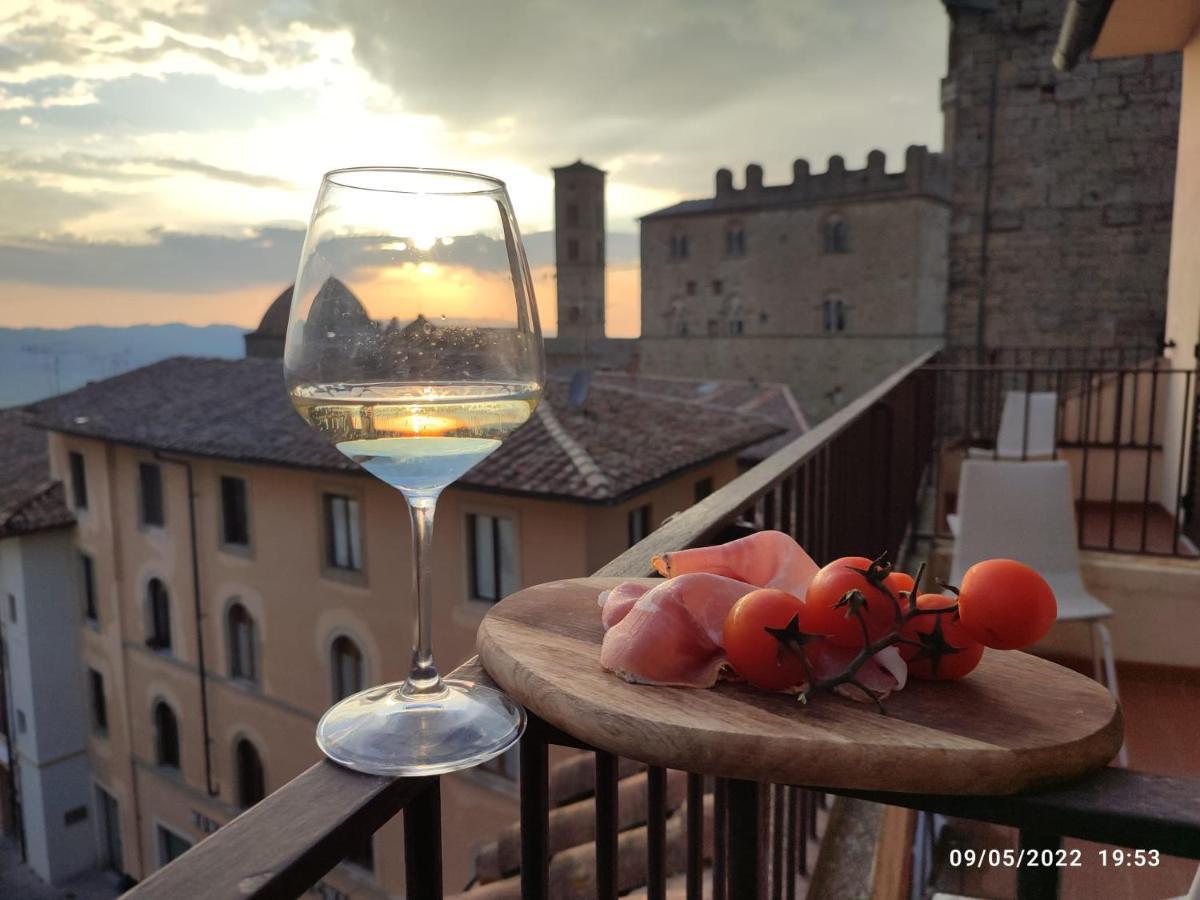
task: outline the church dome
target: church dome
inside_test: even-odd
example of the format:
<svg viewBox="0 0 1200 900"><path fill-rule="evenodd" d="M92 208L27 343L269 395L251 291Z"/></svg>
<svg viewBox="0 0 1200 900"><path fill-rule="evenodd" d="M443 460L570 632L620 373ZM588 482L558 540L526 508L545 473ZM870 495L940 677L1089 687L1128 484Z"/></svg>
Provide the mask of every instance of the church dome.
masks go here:
<svg viewBox="0 0 1200 900"><path fill-rule="evenodd" d="M282 357L287 328L294 285L291 285L281 292L269 306L262 317L256 330L244 336L246 357Z"/></svg>

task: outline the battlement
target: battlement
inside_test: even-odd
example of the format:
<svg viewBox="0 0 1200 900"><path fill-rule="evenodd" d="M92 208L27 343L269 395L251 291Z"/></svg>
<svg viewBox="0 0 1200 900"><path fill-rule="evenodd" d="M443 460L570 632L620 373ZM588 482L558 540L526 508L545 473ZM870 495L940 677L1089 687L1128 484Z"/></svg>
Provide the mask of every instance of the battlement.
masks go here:
<svg viewBox="0 0 1200 900"><path fill-rule="evenodd" d="M895 173L886 172L886 153L877 149L868 154L865 169L846 170L844 159L838 155L830 157L825 172L811 173L808 160L798 159L793 164L793 179L790 184L763 185L763 168L756 163L746 166L744 187L734 188L732 171L722 168L716 172L716 193L712 204L714 208L730 208L862 197L884 194L925 195L948 201L950 186L950 167L945 158L921 145L911 145L905 151L905 170Z"/></svg>

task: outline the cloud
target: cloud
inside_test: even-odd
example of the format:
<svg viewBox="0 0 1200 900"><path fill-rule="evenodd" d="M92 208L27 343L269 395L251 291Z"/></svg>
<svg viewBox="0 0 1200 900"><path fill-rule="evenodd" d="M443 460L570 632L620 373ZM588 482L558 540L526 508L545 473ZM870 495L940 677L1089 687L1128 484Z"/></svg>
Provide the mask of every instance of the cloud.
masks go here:
<svg viewBox="0 0 1200 900"><path fill-rule="evenodd" d="M72 151L57 157L34 157L0 152L0 167L15 173L57 175L80 178L119 181L133 181L161 177L172 172L183 172L197 174L209 179L252 187L291 190L297 187L290 182L273 176L244 172L220 167L192 159L137 157L115 157Z"/></svg>
<svg viewBox="0 0 1200 900"><path fill-rule="evenodd" d="M41 185L30 179L12 178L0 178L0 234L35 234L39 232L56 231L69 221L107 207L112 201L108 195L102 194L83 195Z"/></svg>

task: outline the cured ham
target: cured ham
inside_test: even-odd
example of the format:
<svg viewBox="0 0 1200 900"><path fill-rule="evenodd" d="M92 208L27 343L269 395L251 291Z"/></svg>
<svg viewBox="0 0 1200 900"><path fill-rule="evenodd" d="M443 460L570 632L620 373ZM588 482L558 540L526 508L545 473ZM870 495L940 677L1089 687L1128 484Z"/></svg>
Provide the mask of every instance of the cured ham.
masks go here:
<svg viewBox="0 0 1200 900"><path fill-rule="evenodd" d="M654 557L652 566L667 579L656 585L628 581L600 595L601 616L606 632L601 646L601 666L633 683L711 688L722 676L733 677L723 646L724 623L730 609L739 599L757 588L776 588L802 598L819 567L795 540L782 532L765 531L718 546L678 551ZM878 652L857 671L855 679L880 699L905 686L907 667L894 646ZM812 678L822 680L844 672L857 653L857 649L837 647L823 641L807 645L806 653ZM871 702L857 686L846 684L834 689L852 700ZM807 685L797 684L792 691L802 691Z"/></svg>
<svg viewBox="0 0 1200 900"><path fill-rule="evenodd" d="M721 545L672 552L653 557L652 564L657 572L669 578L693 572L704 572L727 576L758 587L778 588L803 599L809 583L819 570L818 566L794 539L780 531L764 531Z"/></svg>
<svg viewBox="0 0 1200 900"><path fill-rule="evenodd" d="M602 618L608 628L602 643L600 661L602 666L630 682L695 687L712 687L727 664L722 645L722 631L728 611L740 598L754 589L752 585L716 574L690 573L663 582L635 597L639 585L622 584L610 591L605 599Z"/></svg>

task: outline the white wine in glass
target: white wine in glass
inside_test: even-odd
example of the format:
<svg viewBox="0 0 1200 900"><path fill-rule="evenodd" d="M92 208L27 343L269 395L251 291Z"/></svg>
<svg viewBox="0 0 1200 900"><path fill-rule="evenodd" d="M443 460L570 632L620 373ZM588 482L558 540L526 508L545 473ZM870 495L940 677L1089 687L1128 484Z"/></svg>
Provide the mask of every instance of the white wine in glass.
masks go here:
<svg viewBox="0 0 1200 900"><path fill-rule="evenodd" d="M358 168L330 171L323 180L306 237L292 303L285 353L287 388L298 413L348 457L405 496L413 525L413 663L406 681L373 688L348 697L325 713L317 727L317 742L327 757L356 770L389 775L426 775L473 766L508 749L521 735L525 713L490 685L440 677L432 659L430 546L436 501L441 491L490 454L533 414L545 384L543 350L530 276L517 225L503 183L487 176L443 169Z"/></svg>

